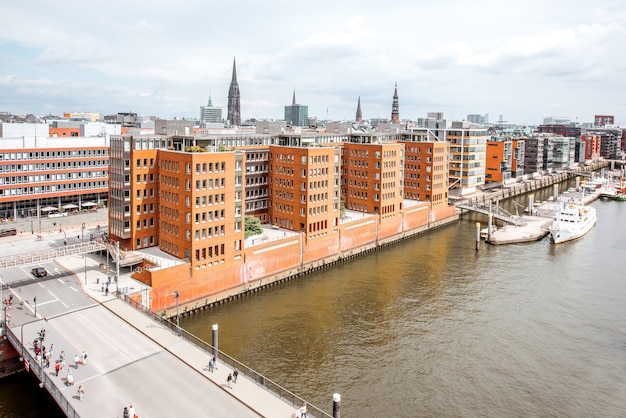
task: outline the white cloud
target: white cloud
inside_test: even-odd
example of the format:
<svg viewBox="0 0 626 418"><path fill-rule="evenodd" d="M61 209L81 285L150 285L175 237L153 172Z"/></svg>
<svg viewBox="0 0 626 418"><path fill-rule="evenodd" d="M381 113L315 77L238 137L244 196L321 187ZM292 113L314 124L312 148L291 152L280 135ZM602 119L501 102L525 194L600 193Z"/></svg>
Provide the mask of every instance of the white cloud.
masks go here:
<svg viewBox="0 0 626 418"><path fill-rule="evenodd" d="M54 9L42 0L35 0L27 5L15 1L3 6L4 23L0 28L0 109L17 113L72 110L72 106L86 106L102 113L133 110L143 114L194 117L211 92L214 104L225 107L233 60L236 56L244 117L280 118L295 88L299 103L309 105L309 115L338 118L353 119L358 95L366 117L389 117L394 82L398 81L401 117L417 118L432 110L443 111L452 118L463 118L469 113L506 114L505 119L537 124L558 106L559 113L590 121L595 113L615 114L617 120L626 124L626 109L617 92L623 89L626 60L620 53L626 43L626 10L614 1L600 0L592 3L582 0L543 2L530 0L505 5L495 0L470 1L449 0L428 4L391 0L383 6L372 0L364 0L356 4L331 2L301 3L237 1L222 3L181 0L174 7L164 2L109 2L97 8L90 4L77 8L67 1L56 2Z"/></svg>

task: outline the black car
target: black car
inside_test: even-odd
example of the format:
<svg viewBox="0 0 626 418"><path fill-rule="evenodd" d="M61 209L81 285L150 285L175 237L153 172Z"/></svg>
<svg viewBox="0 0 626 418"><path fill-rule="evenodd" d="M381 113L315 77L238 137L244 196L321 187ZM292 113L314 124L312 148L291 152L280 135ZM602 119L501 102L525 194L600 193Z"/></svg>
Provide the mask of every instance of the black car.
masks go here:
<svg viewBox="0 0 626 418"><path fill-rule="evenodd" d="M31 273L36 277L45 277L47 276L47 272L44 268L40 267L39 267L31 269Z"/></svg>

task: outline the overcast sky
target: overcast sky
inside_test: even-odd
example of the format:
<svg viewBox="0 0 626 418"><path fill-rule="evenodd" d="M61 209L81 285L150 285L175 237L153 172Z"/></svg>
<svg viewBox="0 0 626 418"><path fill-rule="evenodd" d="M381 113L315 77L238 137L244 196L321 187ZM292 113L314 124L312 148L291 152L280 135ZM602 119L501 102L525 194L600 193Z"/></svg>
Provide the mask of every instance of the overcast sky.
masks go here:
<svg viewBox="0 0 626 418"><path fill-rule="evenodd" d="M619 0L533 0L515 1L465 0L343 1L215 0L69 2L65 1L32 0L3 2L0 30L0 110L16 114L59 115L70 110L108 114L129 111L163 117L199 117L199 108L212 96L213 104L222 107L225 118L233 61L236 57L243 118L284 118L284 106L291 104L294 88L298 104L309 105L309 115L323 119L354 120L359 95L364 118L390 118L394 85L397 81L401 119L416 119L431 111L445 112L447 119L465 119L469 113L489 114L490 121L502 120L536 126L547 116L563 116L589 123L595 114L615 115L616 123L626 124L626 6Z"/></svg>

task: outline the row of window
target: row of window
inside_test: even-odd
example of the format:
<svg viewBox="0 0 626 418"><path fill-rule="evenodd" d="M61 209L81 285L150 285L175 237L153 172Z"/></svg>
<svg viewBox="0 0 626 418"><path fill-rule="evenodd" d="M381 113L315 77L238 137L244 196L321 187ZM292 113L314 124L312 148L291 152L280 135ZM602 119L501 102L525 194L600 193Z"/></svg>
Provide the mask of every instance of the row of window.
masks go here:
<svg viewBox="0 0 626 418"><path fill-rule="evenodd" d="M0 189L0 197L5 196L28 195L33 195L45 193L86 190L108 188L108 181L96 181L94 182L83 182L51 185L47 186L35 186Z"/></svg>
<svg viewBox="0 0 626 418"><path fill-rule="evenodd" d="M87 161L74 161L54 162L27 164L0 164L0 172L18 172L41 171L59 170L80 169L90 169L96 167L108 167L108 160L91 160Z"/></svg>
<svg viewBox="0 0 626 418"><path fill-rule="evenodd" d="M0 177L0 184L18 184L42 182L54 182L86 178L108 178L108 173L105 171L95 171L93 172L88 171L84 172L80 172L36 175L26 176L8 176Z"/></svg>
<svg viewBox="0 0 626 418"><path fill-rule="evenodd" d="M222 244L217 245L199 249L196 249L195 254L195 261L206 260L214 257L218 257L224 254L225 250L225 246L226 245Z"/></svg>
<svg viewBox="0 0 626 418"><path fill-rule="evenodd" d="M85 150L42 151L20 152L0 153L0 160L21 160L44 159L69 158L89 158L107 156L109 156L108 149Z"/></svg>

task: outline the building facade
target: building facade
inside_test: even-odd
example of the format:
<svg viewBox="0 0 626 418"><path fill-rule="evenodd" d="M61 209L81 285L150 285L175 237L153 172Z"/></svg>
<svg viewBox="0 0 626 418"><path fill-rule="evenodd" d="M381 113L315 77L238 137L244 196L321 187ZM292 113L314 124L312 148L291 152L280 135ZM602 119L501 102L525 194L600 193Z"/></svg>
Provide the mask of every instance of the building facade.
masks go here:
<svg viewBox="0 0 626 418"><path fill-rule="evenodd" d="M449 154L449 184L462 194L469 193L475 191L477 187L485 183L485 166L487 133L486 129L476 127L468 122L452 122L450 129L446 133L446 140L450 143Z"/></svg>
<svg viewBox="0 0 626 418"><path fill-rule="evenodd" d="M62 138L40 137L42 138L2 138L0 149L0 217L9 218L47 216L82 210L89 210L107 204L109 173L109 138L88 138L82 137Z"/></svg>
<svg viewBox="0 0 626 418"><path fill-rule="evenodd" d="M383 218L396 215L403 208L404 164L404 144L400 143L380 141L375 135L360 135L351 137L351 142L345 142L342 151L342 167L341 190L346 209L369 214L376 214Z"/></svg>
<svg viewBox="0 0 626 418"><path fill-rule="evenodd" d="M328 234L330 230L338 225L340 204L339 187L339 147L291 147L271 146L269 150L269 216L271 224L293 231L305 233L307 240Z"/></svg>
<svg viewBox="0 0 626 418"><path fill-rule="evenodd" d="M208 101L206 106L200 106L200 121L207 123L220 123L222 120L222 107L213 106L211 96L209 96Z"/></svg>
<svg viewBox="0 0 626 418"><path fill-rule="evenodd" d="M430 201L434 207L448 205L448 144L444 142L423 140L423 137L412 134L404 134L402 142L404 143L405 151L404 176L404 198L422 201Z"/></svg>
<svg viewBox="0 0 626 418"><path fill-rule="evenodd" d="M309 127L308 106L297 104L296 99L295 90L293 94L292 104L289 106L285 106L284 111L284 119L288 125L292 126Z"/></svg>

